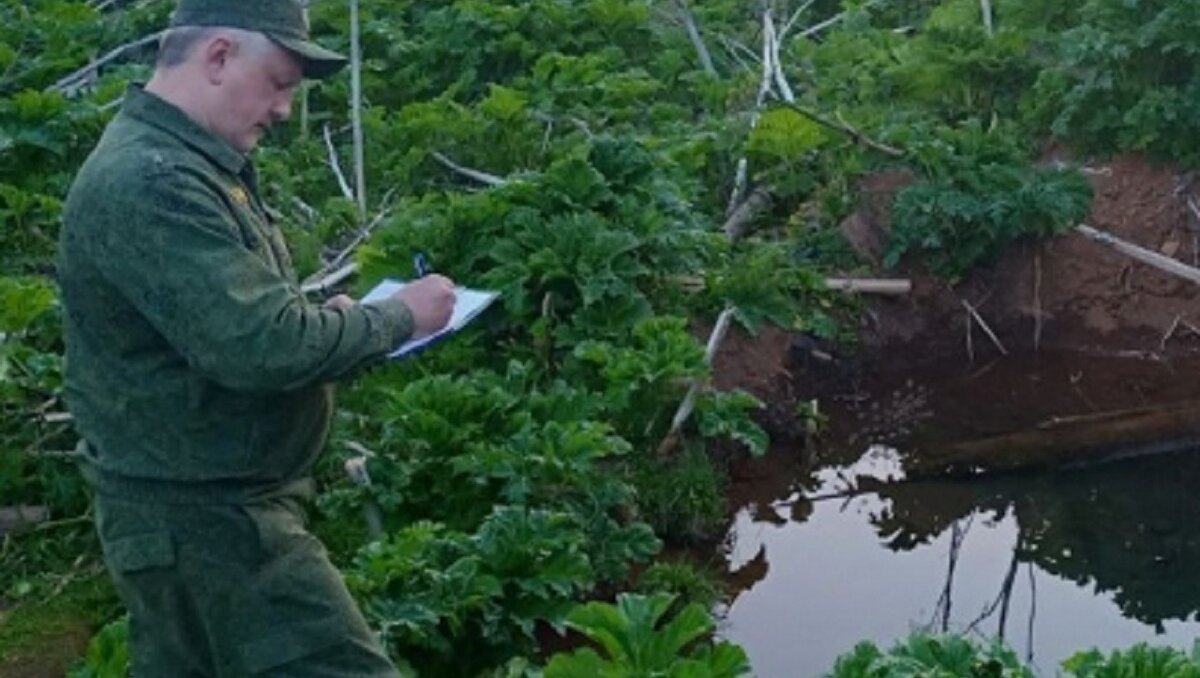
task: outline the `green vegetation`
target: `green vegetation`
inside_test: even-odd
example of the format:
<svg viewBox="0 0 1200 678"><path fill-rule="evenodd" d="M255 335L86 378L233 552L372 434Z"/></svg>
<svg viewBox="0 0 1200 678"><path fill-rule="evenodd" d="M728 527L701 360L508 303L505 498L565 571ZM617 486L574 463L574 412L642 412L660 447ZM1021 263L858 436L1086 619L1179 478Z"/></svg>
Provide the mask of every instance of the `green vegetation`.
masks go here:
<svg viewBox="0 0 1200 678"><path fill-rule="evenodd" d="M694 676L698 678L735 678L748 673L749 665L744 650L725 642L696 647L696 642L712 633L713 623L706 609L696 604L689 605L676 614L667 616L675 597L668 594L648 596L621 594L616 605L594 602L575 608L566 620L570 628L586 636L600 647L603 655L588 647L557 655L549 663L545 672L546 678L582 678L594 676L630 677L641 676Z"/></svg>
<svg viewBox="0 0 1200 678"><path fill-rule="evenodd" d="M1112 676L1136 676L1140 678L1189 678L1200 675L1200 647L1194 647L1190 655L1173 648L1152 647L1146 644L1138 644L1126 650L1113 652L1106 656L1097 650L1079 653L1064 662L1063 667L1068 674L1083 678L1106 678Z"/></svg>
<svg viewBox="0 0 1200 678"><path fill-rule="evenodd" d="M872 643L862 642L850 652L838 658L832 671L826 678L905 678L919 676L936 676L972 678L1033 678L1033 672L1021 664L1014 653L998 641L985 644L964 636L915 633L885 652Z"/></svg>
<svg viewBox="0 0 1200 678"><path fill-rule="evenodd" d="M716 71L706 74L672 3L643 0L397 0L363 4L367 214L341 191L326 158L325 129L338 156L350 157L348 78L313 84L291 123L274 132L258 156L266 198L280 212L303 276L318 271L370 224L373 232L356 254L359 293L381 275L404 275L415 250L427 251L438 270L468 284L501 289L504 302L474 329L416 360L383 367L343 391L333 441L321 467L317 528L391 650L426 675L535 672L545 630L573 628L598 644L548 660L548 675L739 675L745 660L735 648L707 643L712 623L698 606L672 607L664 590L707 603L713 598L700 579L650 564L664 542L702 541L720 536L725 478L717 445L761 455L770 442L753 417L760 404L747 394L702 390L678 453L658 453L689 383L710 373L691 323L733 306L745 328L769 324L844 339L846 308L823 291L825 274L860 266L840 243L835 226L858 206L858 181L882 170L912 177L896 196L888 263L923 268L954 282L1019 238L1051 236L1084 218L1091 188L1075 169L1041 162L1046 143L1063 142L1079 154L1141 151L1190 169L1200 165L1200 120L1190 108L1200 97L1200 4L1160 0L994 0L990 36L975 0L809 3L779 45L775 97L752 125L761 78L762 15L758 3L716 0L691 7ZM127 81L145 78L152 43L134 47L97 70L59 82L88 61L164 25L169 1L0 0L0 491L5 503L48 505L53 521L86 515L87 493L65 453L75 445L61 402L61 336L52 280L54 242L62 199L75 171L113 113ZM46 532L7 536L0 598L19 609L59 591L63 578L98 566L95 541L86 525L67 524ZM750 167L742 195L769 192L772 206L753 214L735 243L721 233L743 155ZM324 0L312 7L314 31L335 48L348 49L346 3ZM92 675L108 675L123 662L117 626L88 653ZM1023 676L1007 655L983 654L938 670L1000 672ZM367 450L370 487L349 482L342 463ZM578 605L628 588L633 568L648 567L640 596ZM361 518L368 504L379 508L385 536L372 542ZM773 19L781 30L802 2L777 2ZM451 163L491 174L483 183L451 168ZM925 662L914 640L904 662ZM862 650L867 666L884 656Z"/></svg>
<svg viewBox="0 0 1200 678"><path fill-rule="evenodd" d="M129 626L127 617L123 617L104 626L89 642L86 656L74 666L68 675L68 678L123 678L128 675L131 663L128 644Z"/></svg>
<svg viewBox="0 0 1200 678"><path fill-rule="evenodd" d="M913 678L920 676L975 678L1034 678L1032 669L1022 664L1012 650L997 642L986 643L969 637L951 634L937 635L915 633L884 652L871 642L861 643L850 652L838 658L832 671L823 678ZM1079 678L1188 678L1200 675L1200 654L1195 650L1190 655L1174 648L1155 647L1142 643L1125 650L1114 651L1107 655L1095 650L1077 653L1062 663L1062 674Z"/></svg>
<svg viewBox="0 0 1200 678"><path fill-rule="evenodd" d="M72 662L74 652L82 652L90 635L109 620L120 615L120 604L106 573L93 569L75 574L44 593L41 599L21 599L14 608L0 611L0 675L5 675L19 667L39 666L65 668Z"/></svg>

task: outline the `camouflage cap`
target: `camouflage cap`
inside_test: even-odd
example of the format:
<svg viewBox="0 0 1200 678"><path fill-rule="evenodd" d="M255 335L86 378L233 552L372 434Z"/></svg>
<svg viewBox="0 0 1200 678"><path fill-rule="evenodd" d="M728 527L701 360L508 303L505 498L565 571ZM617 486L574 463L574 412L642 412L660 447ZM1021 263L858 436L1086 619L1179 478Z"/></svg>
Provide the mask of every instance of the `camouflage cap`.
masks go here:
<svg viewBox="0 0 1200 678"><path fill-rule="evenodd" d="M180 0L170 20L170 27L195 26L214 26L234 28L262 33L302 59L304 77L309 78L325 78L338 72L346 63L346 57L309 41L309 26L306 9L299 0Z"/></svg>

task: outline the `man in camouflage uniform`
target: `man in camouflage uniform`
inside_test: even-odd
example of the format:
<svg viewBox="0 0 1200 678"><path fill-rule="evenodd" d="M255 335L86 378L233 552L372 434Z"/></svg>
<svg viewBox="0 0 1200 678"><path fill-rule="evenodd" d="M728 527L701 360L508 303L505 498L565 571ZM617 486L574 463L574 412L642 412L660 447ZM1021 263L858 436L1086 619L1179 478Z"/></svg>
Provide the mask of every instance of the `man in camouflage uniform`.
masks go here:
<svg viewBox="0 0 1200 678"><path fill-rule="evenodd" d="M139 678L278 676L396 676L319 542L306 531L301 505L312 493L310 471L326 439L332 412L332 383L380 359L410 336L432 332L445 324L453 307L453 285L441 276L428 276L378 304L364 305L342 296L319 308L301 294L284 241L261 201L254 168L247 156L268 126L289 117L293 90L303 77L324 77L339 71L345 59L307 41L307 21L297 0L180 0L150 83L129 88L121 111L82 168L66 202L59 257L67 350L66 395L80 434L84 471L95 490L95 512L105 560L130 614L134 674Z"/></svg>

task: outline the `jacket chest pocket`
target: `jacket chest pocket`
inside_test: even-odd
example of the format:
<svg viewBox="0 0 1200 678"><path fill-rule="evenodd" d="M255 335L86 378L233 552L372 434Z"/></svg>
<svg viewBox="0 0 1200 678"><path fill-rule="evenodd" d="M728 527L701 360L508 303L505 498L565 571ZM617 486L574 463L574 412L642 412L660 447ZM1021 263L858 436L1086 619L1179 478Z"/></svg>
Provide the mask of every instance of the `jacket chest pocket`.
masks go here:
<svg viewBox="0 0 1200 678"><path fill-rule="evenodd" d="M274 227L266 223L251 207L238 205L234 209L243 243L247 248L258 256L267 266L280 275L290 278L290 260L287 255L286 248Z"/></svg>

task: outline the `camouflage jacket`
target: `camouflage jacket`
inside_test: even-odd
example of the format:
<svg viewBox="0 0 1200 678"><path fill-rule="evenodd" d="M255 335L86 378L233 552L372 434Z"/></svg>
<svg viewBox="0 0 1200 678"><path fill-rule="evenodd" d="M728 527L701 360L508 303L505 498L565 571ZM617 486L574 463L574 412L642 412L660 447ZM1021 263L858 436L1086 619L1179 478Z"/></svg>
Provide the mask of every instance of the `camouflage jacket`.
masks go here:
<svg viewBox="0 0 1200 678"><path fill-rule="evenodd" d="M248 159L189 119L181 110L137 87L131 87L121 110L79 172L65 203L57 270L65 309L66 398L84 444L85 469L101 491L107 487L127 496L143 488L159 496L229 498L265 491L306 477L325 441L332 415L332 383L381 358L412 333L411 312L397 300L330 311L307 302L299 288L286 246L259 199L254 168Z"/></svg>

